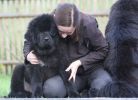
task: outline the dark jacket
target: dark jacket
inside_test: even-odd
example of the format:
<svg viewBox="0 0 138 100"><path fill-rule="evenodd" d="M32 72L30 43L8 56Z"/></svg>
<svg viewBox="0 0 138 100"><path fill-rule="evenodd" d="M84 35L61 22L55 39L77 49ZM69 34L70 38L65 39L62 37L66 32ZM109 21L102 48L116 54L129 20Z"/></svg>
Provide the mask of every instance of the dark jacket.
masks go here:
<svg viewBox="0 0 138 100"><path fill-rule="evenodd" d="M107 54L108 50L108 46L106 41L102 34L98 28L98 25L96 19L89 15L88 15L81 13L80 14L80 22L76 30L73 35L74 36L68 36L67 38L63 39L63 44L65 47L66 54L68 55L68 60L73 61L77 60L79 59L82 63L84 70L88 70L88 69L93 67L93 65L100 63L102 61L103 61ZM30 42L26 40L24 43L24 50L23 48L25 59L27 55L31 50L31 46ZM61 44L60 47L62 46Z"/></svg>

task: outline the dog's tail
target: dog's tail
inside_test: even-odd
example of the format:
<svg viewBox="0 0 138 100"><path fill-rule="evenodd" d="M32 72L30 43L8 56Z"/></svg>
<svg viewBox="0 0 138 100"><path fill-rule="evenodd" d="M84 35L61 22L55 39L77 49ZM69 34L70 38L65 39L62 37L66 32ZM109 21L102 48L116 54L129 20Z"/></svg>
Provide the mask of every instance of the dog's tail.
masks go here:
<svg viewBox="0 0 138 100"><path fill-rule="evenodd" d="M117 81L119 82L111 82L106 85L98 92L98 96L101 97L138 97L138 88L136 88L136 87L129 84L125 82Z"/></svg>

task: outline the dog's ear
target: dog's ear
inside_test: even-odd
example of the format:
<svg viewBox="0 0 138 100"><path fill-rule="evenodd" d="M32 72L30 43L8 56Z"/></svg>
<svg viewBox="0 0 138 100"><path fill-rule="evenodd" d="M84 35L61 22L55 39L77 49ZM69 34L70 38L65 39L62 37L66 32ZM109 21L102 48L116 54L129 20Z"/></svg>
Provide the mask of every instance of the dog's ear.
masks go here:
<svg viewBox="0 0 138 100"><path fill-rule="evenodd" d="M25 35L25 39L29 41L32 45L35 45L37 40L35 39L37 39L37 35L36 32L32 31L28 29Z"/></svg>
<svg viewBox="0 0 138 100"><path fill-rule="evenodd" d="M25 39L29 41L32 45L35 45L37 40L37 36L38 30L37 32L38 28L36 27L37 25L38 20L34 19L31 21L30 21L29 25L28 23L27 31L25 35Z"/></svg>
<svg viewBox="0 0 138 100"><path fill-rule="evenodd" d="M24 37L27 41L31 41L31 40L30 36L31 38L30 30L27 30L24 36Z"/></svg>

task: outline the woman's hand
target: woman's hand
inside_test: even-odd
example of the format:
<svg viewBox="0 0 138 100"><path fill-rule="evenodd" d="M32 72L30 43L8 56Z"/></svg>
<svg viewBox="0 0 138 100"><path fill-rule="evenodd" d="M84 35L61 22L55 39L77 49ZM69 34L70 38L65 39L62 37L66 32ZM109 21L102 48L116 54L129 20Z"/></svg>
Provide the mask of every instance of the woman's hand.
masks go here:
<svg viewBox="0 0 138 100"><path fill-rule="evenodd" d="M70 81L72 78L75 83L76 74L78 69L81 64L81 61L79 60L75 60L77 61L72 62L70 65L65 71L70 71L71 69L71 74L68 80Z"/></svg>
<svg viewBox="0 0 138 100"><path fill-rule="evenodd" d="M37 58L35 54L34 55L32 50L27 56L27 60L32 64L39 64L39 60Z"/></svg>

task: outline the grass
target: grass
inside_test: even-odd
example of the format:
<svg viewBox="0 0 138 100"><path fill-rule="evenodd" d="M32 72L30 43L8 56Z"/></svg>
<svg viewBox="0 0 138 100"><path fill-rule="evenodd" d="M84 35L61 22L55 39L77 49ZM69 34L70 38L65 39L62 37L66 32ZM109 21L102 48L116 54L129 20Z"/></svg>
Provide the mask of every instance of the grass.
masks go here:
<svg viewBox="0 0 138 100"><path fill-rule="evenodd" d="M10 75L0 74L0 97L7 96L9 92L10 88L10 87L11 73Z"/></svg>

